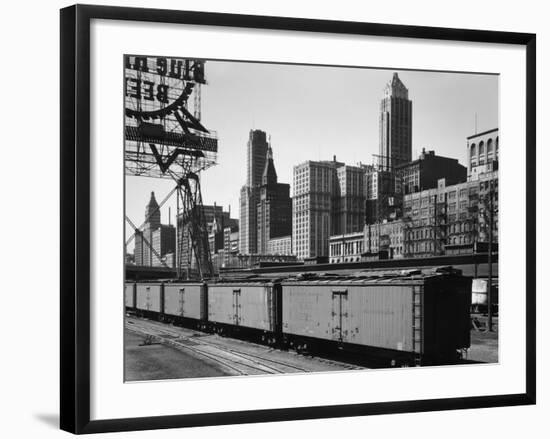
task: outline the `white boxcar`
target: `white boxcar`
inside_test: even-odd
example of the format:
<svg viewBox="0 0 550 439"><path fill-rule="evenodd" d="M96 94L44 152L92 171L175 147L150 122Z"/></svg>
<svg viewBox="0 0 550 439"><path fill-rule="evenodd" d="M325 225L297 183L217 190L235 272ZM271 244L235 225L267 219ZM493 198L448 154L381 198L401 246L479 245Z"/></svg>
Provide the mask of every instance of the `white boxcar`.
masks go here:
<svg viewBox="0 0 550 439"><path fill-rule="evenodd" d="M254 282L246 283L241 282L237 283L214 283L208 284L208 321L268 331L275 331L277 310L276 303L276 291L273 283L261 282Z"/></svg>
<svg viewBox="0 0 550 439"><path fill-rule="evenodd" d="M201 283L165 283L164 288L164 313L168 315L194 319L202 319L206 318L205 288L205 284Z"/></svg>
<svg viewBox="0 0 550 439"><path fill-rule="evenodd" d="M133 308L135 307L134 298L134 292L135 284L133 283L125 283L125 291L124 295L125 301L125 307L128 308Z"/></svg>
<svg viewBox="0 0 550 439"><path fill-rule="evenodd" d="M398 277L391 279L367 279L288 281L282 282L282 329L284 333L364 346L416 353L449 353L461 348L469 347L469 309L471 301L471 279L460 276L436 276Z"/></svg>
<svg viewBox="0 0 550 439"><path fill-rule="evenodd" d="M138 310L161 313L162 312L161 299L162 283L138 283L136 286L136 307Z"/></svg>

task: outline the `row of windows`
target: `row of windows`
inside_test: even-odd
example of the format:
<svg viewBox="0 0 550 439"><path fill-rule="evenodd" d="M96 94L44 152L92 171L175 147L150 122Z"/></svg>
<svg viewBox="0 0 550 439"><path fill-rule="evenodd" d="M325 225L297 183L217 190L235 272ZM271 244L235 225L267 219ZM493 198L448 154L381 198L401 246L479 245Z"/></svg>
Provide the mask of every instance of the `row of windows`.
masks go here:
<svg viewBox="0 0 550 439"><path fill-rule="evenodd" d="M360 254L363 252L363 240L358 240L356 241L347 242L341 243L334 243L330 245L330 256L340 256L342 255L347 256L351 255Z"/></svg>
<svg viewBox="0 0 550 439"><path fill-rule="evenodd" d="M470 156L471 160L475 160L476 156L480 158L480 165L482 160L482 156L487 152L487 159L491 158L493 151L493 139L489 138L486 144L484 141L480 141L478 145L472 143L470 147ZM495 149L494 147L495 156L498 156L499 142L499 138L497 135L495 142Z"/></svg>

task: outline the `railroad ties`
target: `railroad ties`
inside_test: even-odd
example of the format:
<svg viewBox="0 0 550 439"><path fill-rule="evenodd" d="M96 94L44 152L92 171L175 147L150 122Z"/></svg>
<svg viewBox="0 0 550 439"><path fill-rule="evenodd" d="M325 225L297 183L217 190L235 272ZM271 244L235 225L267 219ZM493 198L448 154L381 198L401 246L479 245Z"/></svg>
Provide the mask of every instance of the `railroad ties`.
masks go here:
<svg viewBox="0 0 550 439"><path fill-rule="evenodd" d="M196 357L220 366L229 375L235 376L243 375L280 374L289 374L322 371L324 366L328 366L324 370L355 370L364 368L331 360L317 359L313 367L309 367L298 359L295 363L278 358L268 358L274 353L273 349L257 345L253 345L259 352L250 352L252 349L230 343L216 335L211 335L188 329L170 326L165 324L132 317L126 317L126 329L144 336L161 343L191 354Z"/></svg>

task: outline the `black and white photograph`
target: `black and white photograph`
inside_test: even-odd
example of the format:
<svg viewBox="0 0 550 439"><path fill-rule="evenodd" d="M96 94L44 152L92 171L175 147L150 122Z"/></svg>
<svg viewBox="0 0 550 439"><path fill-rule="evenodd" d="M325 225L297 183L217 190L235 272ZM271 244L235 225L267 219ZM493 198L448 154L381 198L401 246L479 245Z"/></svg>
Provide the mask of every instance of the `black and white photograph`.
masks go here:
<svg viewBox="0 0 550 439"><path fill-rule="evenodd" d="M459 367L499 362L499 77L498 73L415 70L396 63L395 68L277 63L189 58L184 56L125 54L123 99L124 163L124 260L124 375L125 382L260 375L322 373L412 367Z"/></svg>
<svg viewBox="0 0 550 439"><path fill-rule="evenodd" d="M545 218L550 217L550 155L545 127L550 100L550 29L543 1L467 0L446 4L433 0L374 2L343 0L336 2L225 0L92 0L83 4L32 1L8 3L1 29L4 35L2 204L3 208L2 429L6 438L57 439L68 434L165 439L384 438L461 439L471 436L507 439L548 431L550 381L544 375L549 354L550 325L546 313L550 235Z"/></svg>

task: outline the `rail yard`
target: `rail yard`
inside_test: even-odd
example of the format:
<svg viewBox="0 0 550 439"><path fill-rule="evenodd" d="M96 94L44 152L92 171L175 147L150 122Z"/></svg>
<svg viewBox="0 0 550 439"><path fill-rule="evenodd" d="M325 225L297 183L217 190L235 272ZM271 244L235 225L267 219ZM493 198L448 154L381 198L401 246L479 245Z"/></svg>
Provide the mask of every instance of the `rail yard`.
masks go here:
<svg viewBox="0 0 550 439"><path fill-rule="evenodd" d="M369 270L352 273L314 273L298 275L233 277L202 282L167 281L127 282L125 291L126 317L126 380L134 380L316 372L371 368L461 364L498 361L498 332L486 332L487 320L484 314L472 311L472 279L449 266L422 270ZM492 324L495 329L499 323L497 317Z"/></svg>

